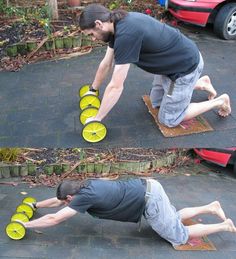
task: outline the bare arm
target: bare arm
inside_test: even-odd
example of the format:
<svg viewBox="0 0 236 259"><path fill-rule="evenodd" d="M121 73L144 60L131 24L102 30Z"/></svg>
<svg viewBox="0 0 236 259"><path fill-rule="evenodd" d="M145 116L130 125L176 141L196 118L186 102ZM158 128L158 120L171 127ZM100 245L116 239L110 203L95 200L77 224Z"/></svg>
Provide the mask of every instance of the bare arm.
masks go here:
<svg viewBox="0 0 236 259"><path fill-rule="evenodd" d="M69 207L65 207L56 213L52 214L48 214L37 219L27 222L23 223L26 228L41 228L50 227L60 223L75 215L77 212Z"/></svg>
<svg viewBox="0 0 236 259"><path fill-rule="evenodd" d="M112 78L105 90L102 101L99 111L97 115L94 119L95 120L101 121L109 112L117 102L122 94L124 82L127 76L130 65L131 64L126 64L122 65L115 65L113 73Z"/></svg>
<svg viewBox="0 0 236 259"><path fill-rule="evenodd" d="M57 207L61 206L65 204L63 201L59 200L55 197L53 198L52 198L45 200L37 202L36 205L37 208L44 208Z"/></svg>
<svg viewBox="0 0 236 259"><path fill-rule="evenodd" d="M105 56L101 62L96 73L94 81L93 81L92 85L94 88L95 89L99 89L99 88L107 76L112 67L113 60L114 56L114 51L112 48L108 47L107 46L107 50Z"/></svg>

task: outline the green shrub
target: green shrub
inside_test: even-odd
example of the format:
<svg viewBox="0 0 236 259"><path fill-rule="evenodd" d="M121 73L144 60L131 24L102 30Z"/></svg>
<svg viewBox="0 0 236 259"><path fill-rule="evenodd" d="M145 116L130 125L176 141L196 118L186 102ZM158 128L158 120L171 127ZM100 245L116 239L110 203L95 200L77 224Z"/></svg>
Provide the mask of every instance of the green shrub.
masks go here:
<svg viewBox="0 0 236 259"><path fill-rule="evenodd" d="M5 162L12 162L16 161L19 155L22 151L22 149L18 148L0 148L0 161Z"/></svg>

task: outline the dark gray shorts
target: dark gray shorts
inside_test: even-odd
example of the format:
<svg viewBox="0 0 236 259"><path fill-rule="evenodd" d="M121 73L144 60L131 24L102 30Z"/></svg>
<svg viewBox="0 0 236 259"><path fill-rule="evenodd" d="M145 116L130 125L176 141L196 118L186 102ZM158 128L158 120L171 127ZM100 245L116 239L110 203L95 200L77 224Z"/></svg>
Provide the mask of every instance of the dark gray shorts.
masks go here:
<svg viewBox="0 0 236 259"><path fill-rule="evenodd" d="M160 107L158 118L159 122L169 127L174 127L180 124L183 120L185 116L188 107L191 101L192 95L195 85L201 74L203 69L204 63L200 53L200 60L198 65L196 69L191 73L185 76L179 78L174 82L174 86L172 94L168 96L168 92L172 81L169 77L162 75L155 75L154 77L153 86L151 91L150 96L153 108Z"/></svg>
<svg viewBox="0 0 236 259"><path fill-rule="evenodd" d="M155 232L156 232L162 237L168 241L174 246L177 245L186 244L189 238L188 229L182 223L179 214L176 210L174 206L172 206L166 193L161 185L158 181L152 179L148 179L151 184L151 192L145 194L148 198L146 204L144 215L145 218Z"/></svg>

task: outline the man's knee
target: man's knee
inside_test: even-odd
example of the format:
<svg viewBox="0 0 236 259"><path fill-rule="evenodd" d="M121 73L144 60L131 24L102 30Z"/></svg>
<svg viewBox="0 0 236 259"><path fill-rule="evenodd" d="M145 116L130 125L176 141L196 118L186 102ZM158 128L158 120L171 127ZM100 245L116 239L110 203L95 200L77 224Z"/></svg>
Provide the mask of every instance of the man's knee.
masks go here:
<svg viewBox="0 0 236 259"><path fill-rule="evenodd" d="M170 127L168 128L172 128L175 127L179 125L181 121L180 121L177 119L173 117L174 118L165 119L167 118L164 118L168 116L162 116L159 112L158 117L159 122L165 126Z"/></svg>

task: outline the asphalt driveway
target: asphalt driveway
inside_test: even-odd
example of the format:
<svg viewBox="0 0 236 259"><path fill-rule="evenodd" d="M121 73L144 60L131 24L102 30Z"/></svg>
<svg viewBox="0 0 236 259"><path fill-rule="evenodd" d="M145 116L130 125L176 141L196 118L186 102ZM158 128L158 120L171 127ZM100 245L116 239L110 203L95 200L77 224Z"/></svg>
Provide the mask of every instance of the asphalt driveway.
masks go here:
<svg viewBox="0 0 236 259"><path fill-rule="evenodd" d="M28 65L18 72L0 72L0 146L63 147L89 147L93 144L85 142L81 136L82 127L79 121L79 113L77 92L80 86L92 81L98 65L105 52L105 48L100 48L87 55L66 60L44 62ZM148 94L150 90L153 76L132 65L125 85L125 90L118 103L104 121L109 131L105 140L92 146L101 147L153 147L163 149L175 147L227 147L236 145L236 92L235 88L236 76L235 70L236 64L236 46L235 41L225 41L218 39L213 35L200 31L190 32L188 28L183 28L183 32L191 37L198 45L203 55L205 62L204 74L209 74L215 87L219 94L226 92L231 96L232 114L227 118L219 118L216 110L205 113L205 117L214 128L213 132L204 133L172 138L164 138L149 115L141 98L142 94ZM193 101L202 101L207 99L206 93L194 93Z"/></svg>

